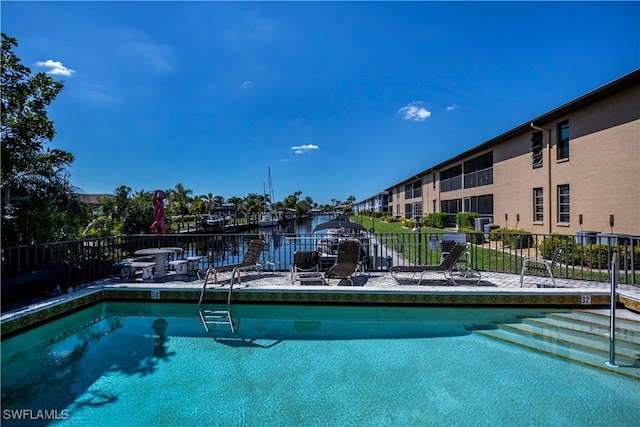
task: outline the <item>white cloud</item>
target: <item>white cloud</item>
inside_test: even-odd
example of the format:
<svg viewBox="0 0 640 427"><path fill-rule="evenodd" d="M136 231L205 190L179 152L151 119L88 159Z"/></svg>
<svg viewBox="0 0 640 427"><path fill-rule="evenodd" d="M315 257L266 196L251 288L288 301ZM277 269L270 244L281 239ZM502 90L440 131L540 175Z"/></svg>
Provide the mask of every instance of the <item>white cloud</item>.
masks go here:
<svg viewBox="0 0 640 427"><path fill-rule="evenodd" d="M49 68L45 73L56 75L71 76L75 71L66 67L62 65L62 63L58 61L54 61L49 59L49 60L42 62L36 62L37 66Z"/></svg>
<svg viewBox="0 0 640 427"><path fill-rule="evenodd" d="M319 149L319 146L311 144L306 144L308 145L296 146L291 147L295 154L302 154L310 151Z"/></svg>
<svg viewBox="0 0 640 427"><path fill-rule="evenodd" d="M248 81L244 81L237 87L241 90L247 90L252 87L253 84L252 81L246 80Z"/></svg>
<svg viewBox="0 0 640 427"><path fill-rule="evenodd" d="M401 108L397 113L403 114L405 120L417 121L419 122L425 120L431 116L431 112L420 106L422 103L422 101L415 101Z"/></svg>
<svg viewBox="0 0 640 427"><path fill-rule="evenodd" d="M452 111L458 108L459 107L455 104L454 104L450 106L448 106L446 107L446 111Z"/></svg>

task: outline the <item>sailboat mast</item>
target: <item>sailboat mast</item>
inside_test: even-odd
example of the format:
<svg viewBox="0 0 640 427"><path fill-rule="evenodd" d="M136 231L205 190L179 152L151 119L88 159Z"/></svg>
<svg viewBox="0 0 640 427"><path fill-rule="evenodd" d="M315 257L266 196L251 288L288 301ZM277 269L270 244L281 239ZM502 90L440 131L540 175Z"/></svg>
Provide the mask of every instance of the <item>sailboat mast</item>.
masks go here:
<svg viewBox="0 0 640 427"><path fill-rule="evenodd" d="M266 205L267 205L267 201L266 185L264 181L263 182L263 213L267 212Z"/></svg>
<svg viewBox="0 0 640 427"><path fill-rule="evenodd" d="M274 196L273 193L273 189L271 176L270 171L270 167L268 167L268 173L269 191L269 198L270 208L272 205Z"/></svg>

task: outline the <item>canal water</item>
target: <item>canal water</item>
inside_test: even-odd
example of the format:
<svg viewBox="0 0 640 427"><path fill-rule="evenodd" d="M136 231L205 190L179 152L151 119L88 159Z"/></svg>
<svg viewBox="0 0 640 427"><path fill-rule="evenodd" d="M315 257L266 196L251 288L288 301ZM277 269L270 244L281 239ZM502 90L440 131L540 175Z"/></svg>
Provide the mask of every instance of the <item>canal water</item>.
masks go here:
<svg viewBox="0 0 640 427"><path fill-rule="evenodd" d="M262 254L266 260L275 264L276 270L285 270L290 267L294 251L307 251L316 250L318 241L326 234L328 230L321 230L316 233L312 232L317 225L335 219L334 215L320 215L298 220L294 220L276 227L255 229L241 234L250 235L258 235L265 240L266 244ZM360 239L363 246L361 255L367 266L371 257L370 238ZM335 258L327 257L321 259L321 268L327 268L335 263Z"/></svg>
<svg viewBox="0 0 640 427"><path fill-rule="evenodd" d="M288 270L293 260L293 254L297 251L312 251L317 249L317 244L330 231L325 229L314 233L314 228L318 225L335 219L335 215L316 215L308 218L293 220L275 227L263 227L229 233L207 233L201 236L195 236L189 247L183 255L190 256L206 256L201 262L200 268L240 263L243 259L250 241L254 239L260 239L266 241L262 254L262 260L265 264L263 269ZM377 268L386 266L389 262L388 258L398 242L396 237L382 236L378 235L374 238L369 235L358 237L362 244L362 250L361 257L367 268ZM335 263L335 257L327 256L321 258L321 268L326 269ZM172 243L165 242L165 246L176 246Z"/></svg>
<svg viewBox="0 0 640 427"><path fill-rule="evenodd" d="M286 269L291 264L294 252L299 250L302 251L315 250L316 238L313 233L314 228L319 224L332 220L334 217L330 215L319 215L317 216L294 220L274 227L263 227L242 233L252 235L257 234L264 238L266 245L263 253L265 260L274 263L277 270Z"/></svg>
<svg viewBox="0 0 640 427"><path fill-rule="evenodd" d="M261 234L271 234L275 231L281 234L288 235L299 234L303 235L313 233L314 227L321 223L323 223L331 220L335 217L332 215L314 215L316 216L293 220L283 224L280 224L276 227L262 227L257 230ZM256 230L249 232L249 234L255 233Z"/></svg>

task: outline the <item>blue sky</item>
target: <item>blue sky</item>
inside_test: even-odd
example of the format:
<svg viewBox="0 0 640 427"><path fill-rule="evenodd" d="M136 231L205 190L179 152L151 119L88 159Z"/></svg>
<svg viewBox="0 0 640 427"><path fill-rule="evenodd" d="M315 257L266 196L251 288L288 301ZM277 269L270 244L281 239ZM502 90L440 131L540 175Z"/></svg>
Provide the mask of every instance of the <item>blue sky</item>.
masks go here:
<svg viewBox="0 0 640 427"><path fill-rule="evenodd" d="M632 71L640 66L640 2L105 2L1 2L1 30L19 41L16 53L33 72L44 71L65 82L65 88L48 110L58 132L50 146L71 151L76 159L69 170L71 183L86 193L111 193L122 184L136 191L174 188L179 182L196 195L211 193L225 198L263 192L270 167L276 201L298 191L321 204L353 196L361 200Z"/></svg>

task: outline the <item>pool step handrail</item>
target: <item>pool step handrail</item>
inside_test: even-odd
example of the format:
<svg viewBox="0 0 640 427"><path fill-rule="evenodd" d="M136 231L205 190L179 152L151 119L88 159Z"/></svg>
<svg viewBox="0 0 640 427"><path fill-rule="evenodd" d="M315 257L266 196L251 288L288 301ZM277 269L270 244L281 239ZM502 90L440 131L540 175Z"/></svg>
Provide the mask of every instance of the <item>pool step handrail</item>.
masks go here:
<svg viewBox="0 0 640 427"><path fill-rule="evenodd" d="M213 268L209 268L205 276L201 293L198 304L200 308L204 300L204 296L206 291L207 284L211 275L216 273L214 271L212 274ZM231 297L232 293L235 274L235 269L233 275L232 275L229 289L228 293L227 304L227 308L229 309L231 301Z"/></svg>
<svg viewBox="0 0 640 427"><path fill-rule="evenodd" d="M619 273L618 258L618 254L614 252L611 259L610 276L611 289L610 298L610 317L609 340L609 359L606 363L609 367L617 368L618 366L615 362L615 334L616 306L617 282Z"/></svg>
<svg viewBox="0 0 640 427"><path fill-rule="evenodd" d="M232 333L236 334L231 313L231 299L235 274L232 275L231 281L229 287L226 308L226 310L206 310L202 308L206 288L212 269L210 268L207 272L204 279L203 286L199 300L199 311L200 317L207 332L210 332L209 325L218 324L227 324L230 326Z"/></svg>

